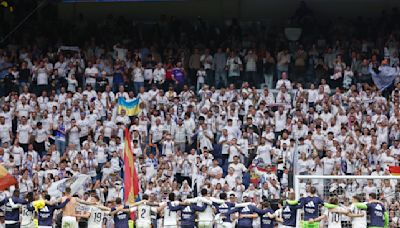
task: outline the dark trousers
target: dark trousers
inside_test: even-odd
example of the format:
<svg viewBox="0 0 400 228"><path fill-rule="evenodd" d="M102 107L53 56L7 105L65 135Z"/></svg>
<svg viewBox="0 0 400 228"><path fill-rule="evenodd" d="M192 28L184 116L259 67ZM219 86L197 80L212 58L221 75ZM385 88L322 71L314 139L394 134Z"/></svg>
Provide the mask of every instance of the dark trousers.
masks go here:
<svg viewBox="0 0 400 228"><path fill-rule="evenodd" d="M88 136L82 136L84 137L80 137L80 144L82 147L84 140L85 142L88 138Z"/></svg>
<svg viewBox="0 0 400 228"><path fill-rule="evenodd" d="M206 84L210 86L214 86L215 84L215 80L213 71L211 69L207 69L206 72Z"/></svg>
<svg viewBox="0 0 400 228"><path fill-rule="evenodd" d="M34 149L34 150L38 152L41 158L46 154L45 143L46 142L43 142L39 143L35 141L33 145Z"/></svg>
<svg viewBox="0 0 400 228"><path fill-rule="evenodd" d="M252 163L252 162L256 156L256 152L255 149L249 149L249 156L246 163L246 167L249 167Z"/></svg>
<svg viewBox="0 0 400 228"><path fill-rule="evenodd" d="M6 223L5 228L20 228L20 223L18 222L19 223L11 224L7 224Z"/></svg>
<svg viewBox="0 0 400 228"><path fill-rule="evenodd" d="M24 152L27 152L28 150L28 145L30 144L24 144L21 143L19 144L21 148L22 147Z"/></svg>

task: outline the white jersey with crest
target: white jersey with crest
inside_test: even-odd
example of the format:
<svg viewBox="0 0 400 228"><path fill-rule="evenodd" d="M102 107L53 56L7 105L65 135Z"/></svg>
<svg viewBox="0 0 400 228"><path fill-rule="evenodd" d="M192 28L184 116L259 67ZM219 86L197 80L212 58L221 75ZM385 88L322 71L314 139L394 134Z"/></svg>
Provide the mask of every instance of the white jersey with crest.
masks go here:
<svg viewBox="0 0 400 228"><path fill-rule="evenodd" d="M90 216L88 220L88 227L93 228L102 228L104 216L105 215L103 211L102 213L102 210L96 207L91 207L90 210Z"/></svg>
<svg viewBox="0 0 400 228"><path fill-rule="evenodd" d="M367 218L366 211L364 210L358 209L353 203L350 207L350 210L352 214L357 214L364 215L361 217L353 217L352 220L352 227L355 228L363 228L367 227Z"/></svg>
<svg viewBox="0 0 400 228"><path fill-rule="evenodd" d="M171 211L167 205L164 209L163 212L164 216L163 223L164 227L167 226L177 226L177 212L175 211ZM180 203L178 202L171 202L172 207L173 206L176 206Z"/></svg>
<svg viewBox="0 0 400 228"><path fill-rule="evenodd" d="M198 212L198 218L199 222L212 222L214 217L214 215L212 207L210 205L206 205L206 209L204 211L200 212ZM204 203L201 202L196 205L200 206L204 206L202 205L206 203Z"/></svg>
<svg viewBox="0 0 400 228"><path fill-rule="evenodd" d="M328 228L342 228L341 221L342 223L342 214L337 212L335 212L331 210L326 209L324 213L327 218ZM347 211L345 209L341 207L338 207L334 209L336 211L343 212Z"/></svg>
<svg viewBox="0 0 400 228"><path fill-rule="evenodd" d="M26 205L24 205L22 206L21 223L21 227L34 227L34 212L29 210L28 209Z"/></svg>
<svg viewBox="0 0 400 228"><path fill-rule="evenodd" d="M282 218L282 208L281 208L277 210L276 210L274 214L275 217L283 219ZM284 227L282 223L276 223L278 224L278 228L283 228Z"/></svg>
<svg viewBox="0 0 400 228"><path fill-rule="evenodd" d="M136 222L144 222L152 224L151 223L151 215L152 207L148 205L144 204L139 204L141 205L137 206L137 218Z"/></svg>

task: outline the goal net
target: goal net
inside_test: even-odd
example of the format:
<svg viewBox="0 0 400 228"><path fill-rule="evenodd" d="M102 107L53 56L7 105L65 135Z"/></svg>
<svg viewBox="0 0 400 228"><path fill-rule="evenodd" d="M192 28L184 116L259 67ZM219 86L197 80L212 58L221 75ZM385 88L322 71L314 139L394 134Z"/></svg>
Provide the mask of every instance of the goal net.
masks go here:
<svg viewBox="0 0 400 228"><path fill-rule="evenodd" d="M294 188L297 198L307 195L308 188L314 186L317 190L318 195L327 203L330 197L337 197L341 206L350 208L352 196L358 195L363 201L367 200L367 195L371 193L376 193L378 197L385 205L386 210L389 211L389 220L392 224L388 227L399 227L400 221L397 221L399 216L398 207L398 202L400 202L400 176L331 176L309 175L294 175ZM341 218L342 228L351 228L351 218L344 215ZM297 220L299 225L302 218L303 211L299 209ZM322 227L327 227L326 222L322 222L326 225Z"/></svg>

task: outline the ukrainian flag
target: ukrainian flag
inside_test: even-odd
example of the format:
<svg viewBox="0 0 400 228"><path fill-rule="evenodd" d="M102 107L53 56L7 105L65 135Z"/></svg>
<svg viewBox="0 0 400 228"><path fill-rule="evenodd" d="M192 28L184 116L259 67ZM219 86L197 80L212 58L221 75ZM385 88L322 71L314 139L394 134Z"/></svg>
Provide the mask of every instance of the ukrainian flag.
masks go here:
<svg viewBox="0 0 400 228"><path fill-rule="evenodd" d="M129 116L133 116L138 115L141 110L139 106L140 100L141 99L137 98L132 101L127 102L123 97L119 97L118 102L118 114L120 114L122 110L125 110L128 117Z"/></svg>

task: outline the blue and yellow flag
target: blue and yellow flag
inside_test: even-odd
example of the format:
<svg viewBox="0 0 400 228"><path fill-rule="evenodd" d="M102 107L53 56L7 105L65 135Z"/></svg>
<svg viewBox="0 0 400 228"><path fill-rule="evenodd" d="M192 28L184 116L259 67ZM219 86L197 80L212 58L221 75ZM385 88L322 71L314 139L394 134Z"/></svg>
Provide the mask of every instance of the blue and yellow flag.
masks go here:
<svg viewBox="0 0 400 228"><path fill-rule="evenodd" d="M118 102L118 114L120 114L122 110L125 110L128 117L129 116L133 116L138 115L141 110L139 106L140 100L141 99L137 98L131 101L127 102L123 97L119 97Z"/></svg>

